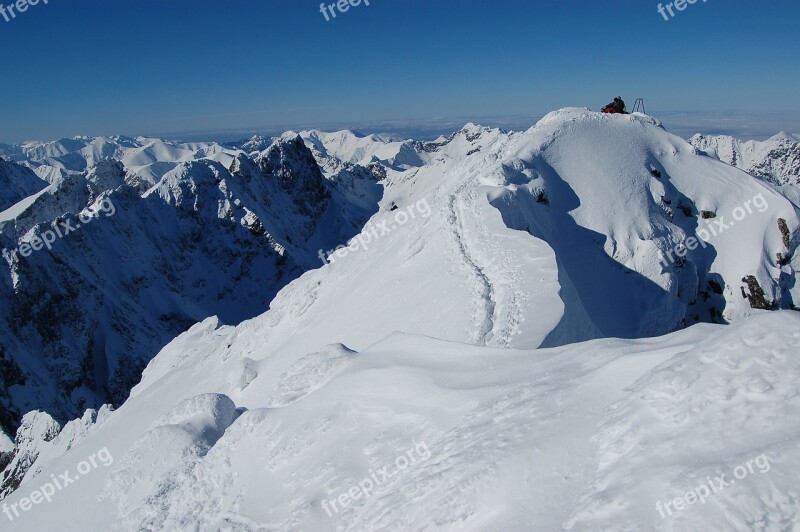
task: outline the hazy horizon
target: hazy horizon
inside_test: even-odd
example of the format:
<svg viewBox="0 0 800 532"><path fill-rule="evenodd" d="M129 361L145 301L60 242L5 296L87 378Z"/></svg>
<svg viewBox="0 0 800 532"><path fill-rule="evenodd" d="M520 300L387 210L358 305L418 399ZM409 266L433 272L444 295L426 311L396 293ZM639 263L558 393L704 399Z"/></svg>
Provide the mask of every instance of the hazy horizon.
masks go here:
<svg viewBox="0 0 800 532"><path fill-rule="evenodd" d="M285 132L311 130L332 131L349 130L365 135L380 135L426 141L451 134L470 122L489 127L497 127L511 131L521 131L530 128L547 113L523 115L477 116L467 116L424 118L399 120L394 119L352 122L278 124L271 126L233 128L225 130L165 131L130 131L97 133L89 132L79 132L57 138L34 138L2 143L8 145L22 144L28 142L52 142L65 138L115 136L160 138L166 140L193 142L233 142L247 139L255 135L268 136L278 136ZM649 114L662 122L666 130L686 139L697 133L712 135L729 135L742 140L764 140L782 132L800 136L800 112L791 114L736 111L709 113L694 113L678 111L655 112L648 110Z"/></svg>

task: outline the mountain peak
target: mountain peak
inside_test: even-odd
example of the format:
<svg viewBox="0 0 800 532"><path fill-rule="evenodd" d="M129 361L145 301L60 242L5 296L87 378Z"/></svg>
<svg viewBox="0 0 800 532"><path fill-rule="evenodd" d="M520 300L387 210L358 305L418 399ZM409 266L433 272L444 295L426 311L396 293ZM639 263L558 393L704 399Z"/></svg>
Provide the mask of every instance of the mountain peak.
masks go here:
<svg viewBox="0 0 800 532"><path fill-rule="evenodd" d="M800 142L800 139L784 131L782 131L777 134L769 138L768 141L789 141L795 143Z"/></svg>

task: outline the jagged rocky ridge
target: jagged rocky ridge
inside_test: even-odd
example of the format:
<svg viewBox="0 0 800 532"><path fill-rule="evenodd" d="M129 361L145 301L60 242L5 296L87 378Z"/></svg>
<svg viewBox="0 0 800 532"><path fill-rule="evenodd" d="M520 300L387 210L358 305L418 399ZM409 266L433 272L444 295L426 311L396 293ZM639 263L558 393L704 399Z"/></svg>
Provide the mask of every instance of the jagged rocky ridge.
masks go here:
<svg viewBox="0 0 800 532"><path fill-rule="evenodd" d="M776 185L800 185L800 141L795 137L786 133L780 133L764 141L742 141L730 136L696 134L689 140L691 144L704 153L770 182Z"/></svg>

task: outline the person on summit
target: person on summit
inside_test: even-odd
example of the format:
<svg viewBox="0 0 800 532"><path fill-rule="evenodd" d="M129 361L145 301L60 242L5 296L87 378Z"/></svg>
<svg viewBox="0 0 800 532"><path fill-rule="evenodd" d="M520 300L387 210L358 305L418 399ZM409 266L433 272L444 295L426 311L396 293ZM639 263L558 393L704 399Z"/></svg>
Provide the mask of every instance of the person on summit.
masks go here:
<svg viewBox="0 0 800 532"><path fill-rule="evenodd" d="M626 107L625 103L620 96L615 97L613 102L604 107L602 110L603 113L628 114L625 109Z"/></svg>

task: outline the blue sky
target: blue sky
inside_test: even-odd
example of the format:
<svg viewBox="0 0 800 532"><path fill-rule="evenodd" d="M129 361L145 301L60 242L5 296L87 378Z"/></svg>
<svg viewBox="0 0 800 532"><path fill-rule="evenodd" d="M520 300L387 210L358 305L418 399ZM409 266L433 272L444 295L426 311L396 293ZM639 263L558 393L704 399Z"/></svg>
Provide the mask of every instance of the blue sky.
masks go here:
<svg viewBox="0 0 800 532"><path fill-rule="evenodd" d="M3 58L0 80L0 143L83 134L161 134L333 124L354 125L374 121L518 115L535 116L566 105L598 108L620 93L631 105L636 97L645 97L649 112L750 112L763 108L779 118L771 127L790 130L799 122L800 42L797 37L800 4L795 0L700 0L666 22L650 0L374 0L326 22L316 0L53 0L29 8L8 23L0 17L0 48Z"/></svg>

